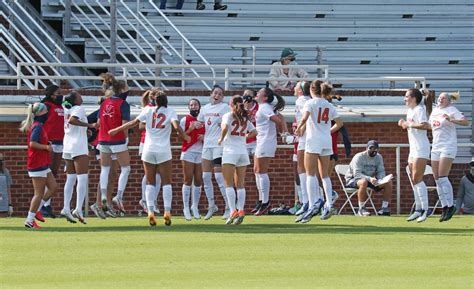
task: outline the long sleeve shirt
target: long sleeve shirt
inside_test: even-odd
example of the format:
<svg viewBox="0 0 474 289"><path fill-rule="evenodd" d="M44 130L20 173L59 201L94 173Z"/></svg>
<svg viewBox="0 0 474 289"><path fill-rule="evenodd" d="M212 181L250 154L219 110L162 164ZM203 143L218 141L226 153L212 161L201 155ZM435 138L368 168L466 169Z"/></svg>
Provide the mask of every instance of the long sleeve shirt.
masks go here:
<svg viewBox="0 0 474 289"><path fill-rule="evenodd" d="M474 176L467 176L467 175L462 177L459 188L456 201L456 207L458 211L459 211L461 207L463 207L464 213L467 214L474 214Z"/></svg>
<svg viewBox="0 0 474 289"><path fill-rule="evenodd" d="M374 177L378 179L382 179L385 175L384 165L383 161L383 157L378 153L375 157L370 157L367 152L368 151L364 151L356 154L350 163L348 171L345 176L346 181L353 179L358 180L364 178L370 181L370 177Z"/></svg>

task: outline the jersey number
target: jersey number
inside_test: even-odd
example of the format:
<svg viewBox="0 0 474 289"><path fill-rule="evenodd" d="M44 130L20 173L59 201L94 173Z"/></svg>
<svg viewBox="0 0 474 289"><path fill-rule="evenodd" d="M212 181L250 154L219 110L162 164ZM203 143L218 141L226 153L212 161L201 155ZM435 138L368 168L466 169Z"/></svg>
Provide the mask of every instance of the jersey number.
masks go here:
<svg viewBox="0 0 474 289"><path fill-rule="evenodd" d="M153 115L152 128L156 128L161 129L165 128L165 124L164 126L163 123L166 119L166 115L162 113L159 113L157 116L156 113L153 113Z"/></svg>
<svg viewBox="0 0 474 289"><path fill-rule="evenodd" d="M207 123L208 126L211 126L212 122L211 123L211 118L208 118Z"/></svg>
<svg viewBox="0 0 474 289"><path fill-rule="evenodd" d="M321 120L325 122L327 124L329 120L329 108L325 108L323 112L321 112L322 108L320 107L319 109L317 123L321 123Z"/></svg>
<svg viewBox="0 0 474 289"><path fill-rule="evenodd" d="M233 126L233 128L231 132L231 135L236 136L245 136L245 132L247 127L247 123L245 123L241 128L239 121L235 120L234 120L231 125ZM240 131L239 133L239 129L240 127Z"/></svg>

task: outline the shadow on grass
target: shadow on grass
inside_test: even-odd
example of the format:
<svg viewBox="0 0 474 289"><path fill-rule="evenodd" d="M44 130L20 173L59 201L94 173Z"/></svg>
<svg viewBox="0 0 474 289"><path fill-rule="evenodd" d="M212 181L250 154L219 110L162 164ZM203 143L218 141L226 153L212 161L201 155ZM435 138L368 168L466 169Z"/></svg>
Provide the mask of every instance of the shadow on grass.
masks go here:
<svg viewBox="0 0 474 289"><path fill-rule="evenodd" d="M351 225L329 224L312 223L306 224L243 224L239 226L220 224L195 224L184 224L180 223L167 227L160 225L156 227L148 227L145 222L143 226L138 226L134 225L128 226L98 226L82 225L76 224L69 227L44 227L39 231L44 232L73 233L78 232L84 233L91 232L114 232L118 233L123 232L189 233L210 233L233 234L338 234L368 234L372 235L405 234L443 235L464 236L473 236L474 229L446 228L406 227L374 226L375 225ZM26 229L22 227L0 227L0 231L25 231Z"/></svg>

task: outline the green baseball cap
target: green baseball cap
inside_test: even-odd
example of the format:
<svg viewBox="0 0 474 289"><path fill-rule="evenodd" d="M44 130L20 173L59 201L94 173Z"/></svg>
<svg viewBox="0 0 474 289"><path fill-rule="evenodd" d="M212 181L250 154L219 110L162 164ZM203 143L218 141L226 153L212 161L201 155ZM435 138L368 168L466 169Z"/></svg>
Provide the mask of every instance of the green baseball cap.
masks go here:
<svg viewBox="0 0 474 289"><path fill-rule="evenodd" d="M294 57L298 54L296 53L290 48L284 48L282 51L281 55L281 59L288 58L296 58Z"/></svg>

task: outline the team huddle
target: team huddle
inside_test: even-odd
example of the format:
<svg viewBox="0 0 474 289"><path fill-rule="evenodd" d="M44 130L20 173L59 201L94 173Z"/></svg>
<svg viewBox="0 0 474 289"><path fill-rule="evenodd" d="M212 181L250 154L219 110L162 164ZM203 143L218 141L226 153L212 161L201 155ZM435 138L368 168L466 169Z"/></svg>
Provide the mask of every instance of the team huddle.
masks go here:
<svg viewBox="0 0 474 289"><path fill-rule="evenodd" d="M139 154L143 163L142 197L140 203L151 227L157 225L156 215L161 214L156 203L161 189L164 206L163 220L165 225L171 225L172 193L172 168L171 135L174 130L182 143L180 158L184 176L182 190L183 213L185 220L200 219L199 202L203 186L208 204L204 219L209 220L218 210L214 198L213 175L225 203L223 218L226 224L240 225L245 217L245 173L252 159L259 200L251 213L257 216L267 213L270 208L270 181L268 170L277 148L278 134L288 144L295 144L295 158L300 187L299 199L303 206L296 212L296 222L307 223L316 215L321 213L321 220L329 219L334 213L333 203L337 195L333 193L330 175L337 157L337 133L346 129L331 99L332 86L321 81L299 82L295 85L296 109L293 134L289 133L285 120L280 113L285 107L284 99L266 86L258 91L245 90L242 96L236 95L224 104L224 90L217 85L212 88L209 103L201 107L200 100L193 98L188 103L189 114L179 119L174 109L168 106L167 95L157 87L147 90L141 97L142 110L135 119L131 119L130 106L127 102L128 88L126 82L117 80L110 74L103 74L103 97L99 100L100 108L89 116L85 112L81 95L74 90L62 99L59 87L53 85L47 88L44 100L29 106L27 119L22 123L21 131L28 132L28 173L33 182L34 194L25 224L26 228L41 228L35 220L45 222L39 209L47 204L58 189L55 179L61 158L66 162L66 181L64 187L64 204L61 214L70 222L86 223L82 209L85 201L88 187L89 145L95 146L101 169L96 202L89 207L99 218L116 217L117 211L125 213L123 200L131 168L128 147L128 130L137 126L142 130ZM441 94L436 108L428 119L422 102L423 96L418 90L409 90L404 100L409 108L406 120L400 120L399 125L408 131L410 146L409 161L415 186L416 209L408 220L426 220L428 201L426 187L422 178L430 152L426 130L432 128L434 137L431 158L440 200L443 206L443 221L452 217L453 198L452 187L447 177L456 152L456 137L455 124L467 125L469 121L450 103L457 95ZM71 211L70 204L76 183L76 208ZM116 195L112 197L117 177L115 172L120 167Z"/></svg>

